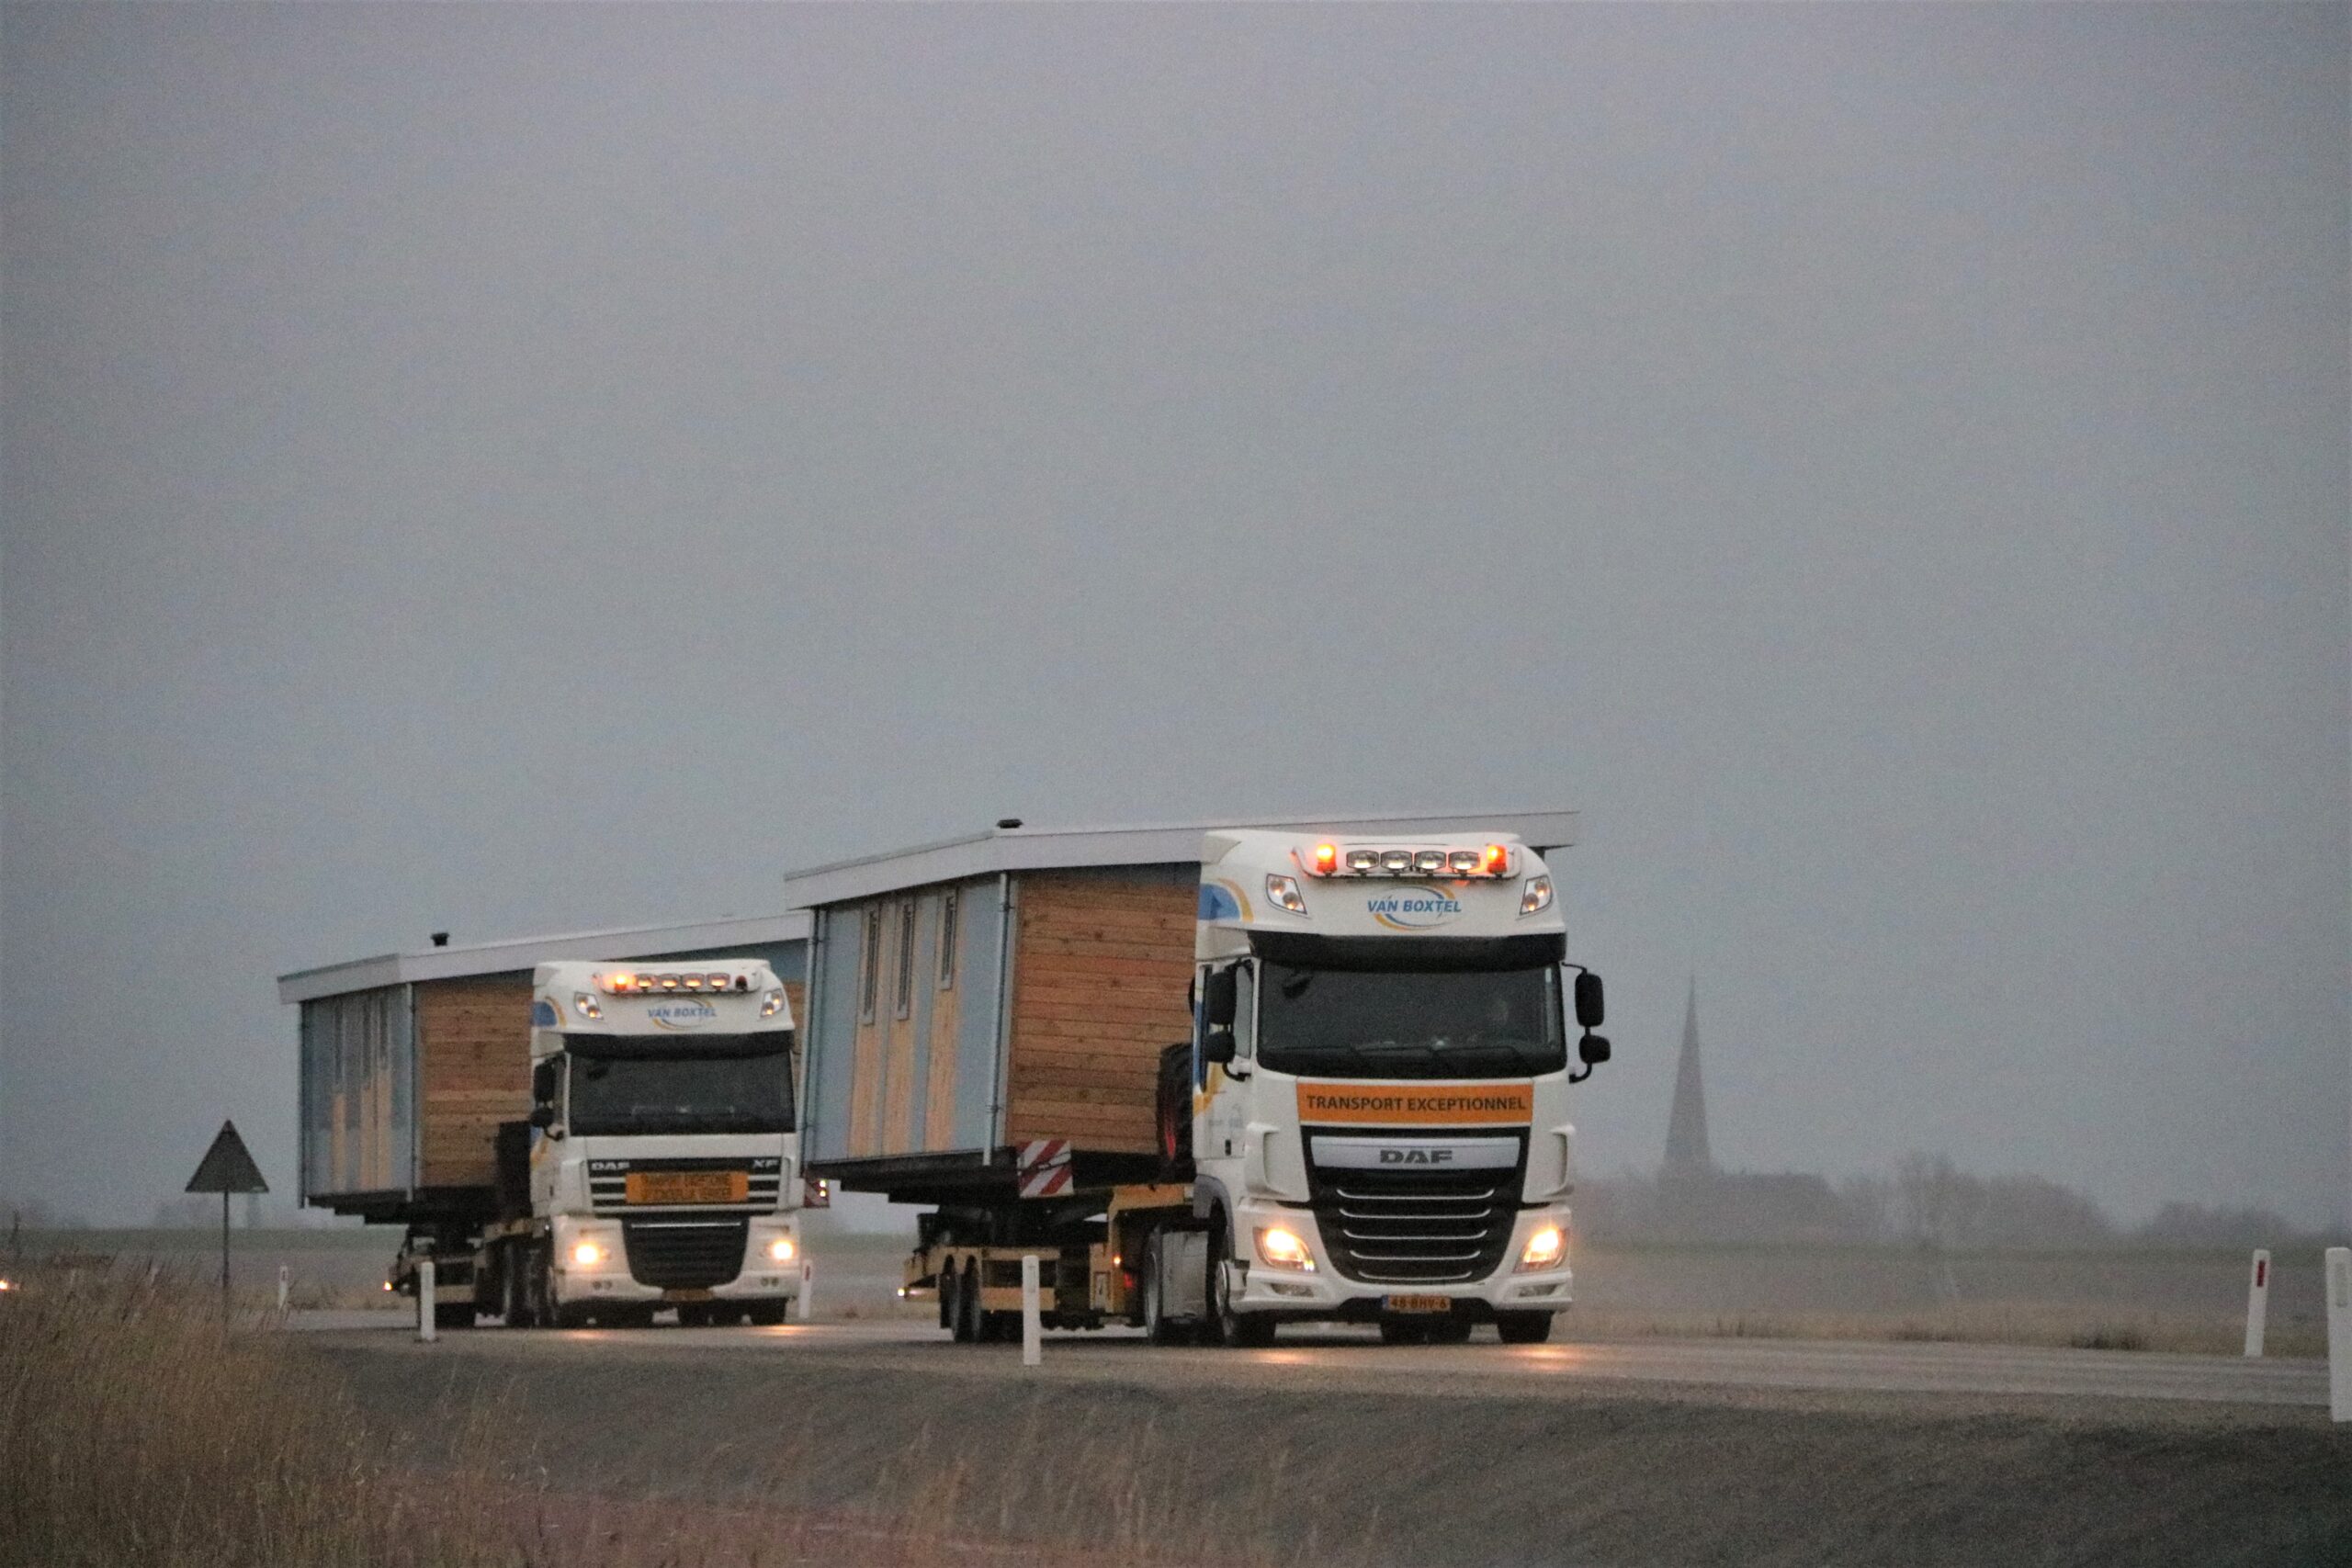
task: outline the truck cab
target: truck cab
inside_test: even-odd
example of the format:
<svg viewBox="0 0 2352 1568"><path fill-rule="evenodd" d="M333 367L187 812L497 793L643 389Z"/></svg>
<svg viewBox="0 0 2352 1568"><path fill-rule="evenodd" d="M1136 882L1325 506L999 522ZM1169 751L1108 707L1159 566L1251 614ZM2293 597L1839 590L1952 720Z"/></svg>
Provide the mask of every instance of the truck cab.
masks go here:
<svg viewBox="0 0 2352 1568"><path fill-rule="evenodd" d="M530 1034L532 1109L526 1123L503 1126L499 1164L502 1216L485 1238L486 1272L509 1323L639 1323L672 1306L683 1323L781 1322L797 1288L799 1163L794 1100L793 1017L785 987L763 960L718 958L649 964L555 963L535 968Z"/></svg>
<svg viewBox="0 0 2352 1568"><path fill-rule="evenodd" d="M1391 1340L1454 1339L1490 1321L1510 1342L1542 1340L1571 1300L1572 1086L1608 1056L1599 978L1566 962L1566 931L1547 866L1516 838L1319 839L1238 829L1205 838L1195 936L1194 1027L1191 1048L1193 1212L1200 1238L1170 1232L1150 1256L1148 1296L1193 1307L1229 1344L1266 1343L1283 1320L1375 1321Z"/></svg>

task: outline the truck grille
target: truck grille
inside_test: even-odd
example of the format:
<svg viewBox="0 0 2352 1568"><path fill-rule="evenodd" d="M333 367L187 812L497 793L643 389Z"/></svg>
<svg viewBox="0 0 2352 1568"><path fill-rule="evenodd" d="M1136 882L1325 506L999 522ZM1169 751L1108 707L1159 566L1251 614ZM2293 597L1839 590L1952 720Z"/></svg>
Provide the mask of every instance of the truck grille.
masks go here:
<svg viewBox="0 0 2352 1568"><path fill-rule="evenodd" d="M664 1289L707 1289L733 1281L740 1273L746 1246L748 1219L738 1217L704 1220L669 1219L624 1220L623 1227L628 1262L632 1278L639 1284Z"/></svg>
<svg viewBox="0 0 2352 1568"><path fill-rule="evenodd" d="M1447 1177L1392 1176L1350 1171L1334 1173L1315 1204L1317 1221L1333 1265L1342 1276L1373 1284L1458 1283L1487 1278L1499 1265L1512 1232L1517 1210L1516 1172L1484 1171Z"/></svg>

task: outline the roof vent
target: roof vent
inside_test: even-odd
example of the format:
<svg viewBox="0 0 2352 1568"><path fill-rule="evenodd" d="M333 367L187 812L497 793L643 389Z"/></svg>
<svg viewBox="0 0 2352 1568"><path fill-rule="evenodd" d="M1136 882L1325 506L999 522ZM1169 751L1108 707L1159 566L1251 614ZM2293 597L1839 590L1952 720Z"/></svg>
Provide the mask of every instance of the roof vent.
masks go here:
<svg viewBox="0 0 2352 1568"><path fill-rule="evenodd" d="M995 827L1000 830L1012 830L1021 829L1023 825L1023 819L1011 817L998 819Z"/></svg>
<svg viewBox="0 0 2352 1568"><path fill-rule="evenodd" d="M430 936L431 945L435 948L446 948L448 944L450 932L445 931L432 932Z"/></svg>

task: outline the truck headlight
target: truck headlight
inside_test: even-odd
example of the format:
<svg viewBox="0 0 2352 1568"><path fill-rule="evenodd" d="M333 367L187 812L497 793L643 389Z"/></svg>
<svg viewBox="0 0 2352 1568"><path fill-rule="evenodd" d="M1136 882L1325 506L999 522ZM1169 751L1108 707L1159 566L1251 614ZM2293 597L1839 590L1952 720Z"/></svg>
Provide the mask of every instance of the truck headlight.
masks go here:
<svg viewBox="0 0 2352 1568"><path fill-rule="evenodd" d="M577 1266L584 1268L594 1267L603 1262L606 1256L605 1249L594 1240L583 1239L577 1243L571 1252L572 1262Z"/></svg>
<svg viewBox="0 0 2352 1568"><path fill-rule="evenodd" d="M797 1256L797 1245L790 1236L779 1236L770 1242L767 1248L768 1258L778 1263L790 1263Z"/></svg>
<svg viewBox="0 0 2352 1568"><path fill-rule="evenodd" d="M1553 883L1548 875L1537 875L1527 880L1523 886L1521 913L1522 917L1536 913L1549 908L1554 900Z"/></svg>
<svg viewBox="0 0 2352 1568"><path fill-rule="evenodd" d="M1272 1268L1312 1272L1316 1268L1311 1253L1303 1239L1285 1227L1273 1226L1256 1229L1255 1233L1256 1247L1260 1259Z"/></svg>
<svg viewBox="0 0 2352 1568"><path fill-rule="evenodd" d="M1566 1235L1559 1226L1547 1224L1535 1231L1527 1241L1518 1266L1520 1272L1558 1266L1565 1255Z"/></svg>
<svg viewBox="0 0 2352 1568"><path fill-rule="evenodd" d="M1306 907L1295 880L1285 874L1269 874L1266 882L1268 897L1282 908L1291 913L1303 915L1306 913Z"/></svg>
<svg viewBox="0 0 2352 1568"><path fill-rule="evenodd" d="M786 1000L786 992L780 988L773 988L766 991L763 998L759 1016L763 1019L774 1017L784 1010Z"/></svg>

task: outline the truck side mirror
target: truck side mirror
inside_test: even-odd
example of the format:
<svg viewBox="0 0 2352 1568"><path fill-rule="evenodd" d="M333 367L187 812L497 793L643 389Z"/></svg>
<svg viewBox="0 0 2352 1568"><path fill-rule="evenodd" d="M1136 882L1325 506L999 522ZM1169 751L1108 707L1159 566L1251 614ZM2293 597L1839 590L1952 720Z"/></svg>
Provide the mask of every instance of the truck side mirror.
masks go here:
<svg viewBox="0 0 2352 1568"><path fill-rule="evenodd" d="M1606 1063L1611 1059L1612 1047L1610 1041L1604 1036L1587 1032L1579 1041L1578 1053L1580 1061L1589 1067Z"/></svg>
<svg viewBox="0 0 2352 1568"><path fill-rule="evenodd" d="M1237 1043L1235 1035L1230 1027L1212 1027L1207 1032L1204 1041L1203 1055L1204 1062L1213 1065L1229 1065L1237 1058Z"/></svg>
<svg viewBox="0 0 2352 1568"><path fill-rule="evenodd" d="M533 1100L540 1106L551 1105L556 1094L556 1061L552 1058L547 1058L535 1065L532 1071L531 1094Z"/></svg>
<svg viewBox="0 0 2352 1568"><path fill-rule="evenodd" d="M1206 1022L1211 1033L1223 1029L1229 1034L1238 1014L1238 968L1229 965L1211 972L1207 976L1204 990Z"/></svg>
<svg viewBox="0 0 2352 1568"><path fill-rule="evenodd" d="M1603 985L1600 976L1590 971L1578 971L1574 985L1574 1005L1577 1024L1588 1031L1600 1026L1605 1020L1605 1005Z"/></svg>
<svg viewBox="0 0 2352 1568"><path fill-rule="evenodd" d="M546 1131L552 1126L555 1119L555 1113L552 1105L541 1104L533 1108L528 1118L529 1126Z"/></svg>

